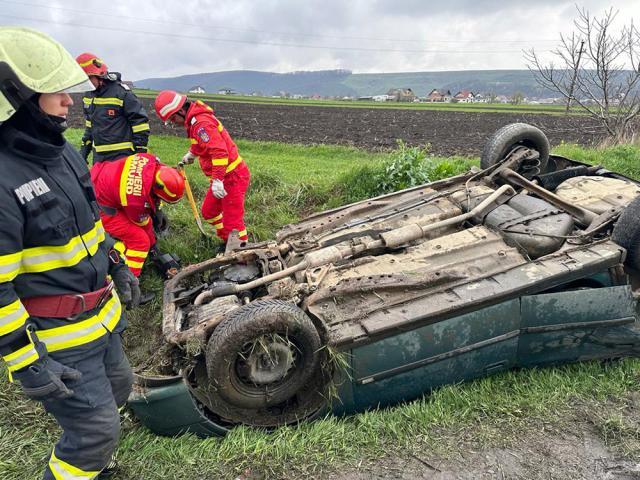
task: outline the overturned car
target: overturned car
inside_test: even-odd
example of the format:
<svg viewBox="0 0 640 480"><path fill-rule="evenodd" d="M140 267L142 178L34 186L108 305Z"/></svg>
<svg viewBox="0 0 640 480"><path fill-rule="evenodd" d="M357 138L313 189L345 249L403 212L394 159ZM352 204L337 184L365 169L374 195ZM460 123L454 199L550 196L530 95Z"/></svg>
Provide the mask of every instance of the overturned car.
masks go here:
<svg viewBox="0 0 640 480"><path fill-rule="evenodd" d="M186 268L165 284L162 331L171 351L173 376L139 376L129 403L140 420L156 433L172 435L188 431L201 435L223 434L237 423L267 428L299 422L330 412L344 414L413 399L439 386L514 368L637 355L640 351L640 331L633 288L640 268L640 184L621 175L549 154L549 143L541 130L526 124L511 124L499 130L485 145L480 170L320 213L278 231L275 241L246 245L230 242L225 254Z"/></svg>

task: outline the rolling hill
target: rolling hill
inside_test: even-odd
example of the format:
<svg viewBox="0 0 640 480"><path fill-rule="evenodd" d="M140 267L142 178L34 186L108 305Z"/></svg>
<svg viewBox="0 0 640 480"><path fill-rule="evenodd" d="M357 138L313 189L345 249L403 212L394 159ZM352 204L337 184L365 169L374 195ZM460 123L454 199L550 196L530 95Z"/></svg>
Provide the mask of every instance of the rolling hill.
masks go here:
<svg viewBox="0 0 640 480"><path fill-rule="evenodd" d="M284 91L290 94L330 96L366 96L383 94L392 88L411 88L418 96L426 96L433 88L443 88L451 90L452 94L465 88L476 93L490 93L509 96L517 92L529 97L553 96L550 92L542 90L537 84L532 74L527 70L495 70L391 73L355 74L347 70L306 71L287 73L280 73L240 70L186 75L177 77L143 79L135 81L135 87L158 90L171 89L186 91L196 86L201 86L209 93L214 93L222 89L227 89L246 94L256 93L264 96L277 95Z"/></svg>

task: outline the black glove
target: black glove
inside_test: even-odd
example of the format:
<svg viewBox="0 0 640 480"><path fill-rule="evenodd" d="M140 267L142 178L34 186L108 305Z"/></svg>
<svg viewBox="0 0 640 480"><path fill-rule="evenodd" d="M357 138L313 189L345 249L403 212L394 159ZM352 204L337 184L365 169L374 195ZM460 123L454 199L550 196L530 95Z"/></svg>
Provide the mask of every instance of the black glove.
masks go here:
<svg viewBox="0 0 640 480"><path fill-rule="evenodd" d="M177 273L181 267L181 260L176 254L170 253L161 253L156 244L150 248L149 257L159 271L163 278L168 279L173 278Z"/></svg>
<svg viewBox="0 0 640 480"><path fill-rule="evenodd" d="M92 148L91 144L86 144L81 146L80 152L85 161L88 161L88 157L92 150Z"/></svg>
<svg viewBox="0 0 640 480"><path fill-rule="evenodd" d="M135 146L135 152L138 153L148 153L148 148L145 146Z"/></svg>
<svg viewBox="0 0 640 480"><path fill-rule="evenodd" d="M156 233L160 236L164 236L168 232L169 226L169 222L168 218L163 211L157 208L152 216L153 226Z"/></svg>
<svg viewBox="0 0 640 480"><path fill-rule="evenodd" d="M34 400L61 399L67 398L73 395L75 392L67 387L64 380L79 380L83 374L80 371L66 366L48 357L45 357L33 363L32 365L14 373L13 377L19 381L26 396Z"/></svg>
<svg viewBox="0 0 640 480"><path fill-rule="evenodd" d="M139 305L140 301L141 293L138 280L126 265L118 263L120 264L113 264L110 274L120 297L121 302L125 304L127 310L135 308Z"/></svg>

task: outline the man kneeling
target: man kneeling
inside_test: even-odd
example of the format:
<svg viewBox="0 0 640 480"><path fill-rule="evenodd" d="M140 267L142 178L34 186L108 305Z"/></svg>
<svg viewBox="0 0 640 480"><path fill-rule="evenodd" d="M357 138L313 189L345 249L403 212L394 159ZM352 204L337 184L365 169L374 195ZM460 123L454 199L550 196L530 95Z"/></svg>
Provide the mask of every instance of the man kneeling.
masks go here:
<svg viewBox="0 0 640 480"><path fill-rule="evenodd" d="M139 276L145 260L150 252L157 254L156 241L151 217L158 208L161 201L168 203L176 203L182 198L184 191L184 179L176 169L162 164L154 155L142 153L122 158L111 162L106 162L95 165L91 171L92 180L94 184L103 224L106 231L123 244L122 249L128 266L135 276Z"/></svg>

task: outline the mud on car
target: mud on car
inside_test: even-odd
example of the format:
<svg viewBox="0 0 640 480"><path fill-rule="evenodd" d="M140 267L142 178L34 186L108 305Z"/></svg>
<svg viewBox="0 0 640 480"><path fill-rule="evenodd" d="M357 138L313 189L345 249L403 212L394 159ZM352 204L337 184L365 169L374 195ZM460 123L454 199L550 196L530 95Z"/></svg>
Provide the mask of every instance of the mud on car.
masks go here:
<svg viewBox="0 0 640 480"><path fill-rule="evenodd" d="M479 168L465 174L319 213L279 230L275 240L252 245L230 240L225 254L186 268L164 285L163 335L170 348L171 376L139 376L129 403L142 422L157 433L170 435L187 431L201 435L222 434L238 423L266 428L295 423L328 413L345 414L416 398L439 386L516 368L639 355L640 333L634 290L640 268L640 184L619 174L548 153L550 144L541 130L522 123L504 126L487 141Z"/></svg>

